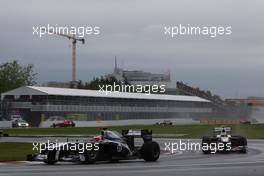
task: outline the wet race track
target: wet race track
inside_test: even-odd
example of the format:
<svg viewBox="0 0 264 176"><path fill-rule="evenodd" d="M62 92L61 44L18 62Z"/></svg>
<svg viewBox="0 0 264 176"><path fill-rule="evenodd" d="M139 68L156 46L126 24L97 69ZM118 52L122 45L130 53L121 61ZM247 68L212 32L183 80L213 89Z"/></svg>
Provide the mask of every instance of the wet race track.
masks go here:
<svg viewBox="0 0 264 176"><path fill-rule="evenodd" d="M217 176L258 176L263 176L264 172L264 140L248 140L248 153L246 154L233 153L225 154L217 154L205 155L200 151L188 151L182 152L178 151L173 154L169 152L162 152L162 153L158 162L151 163L147 163L142 160L125 161L121 161L118 163L106 163L106 162L89 165L66 163L61 163L51 166L38 162L30 163L32 162L4 163L0 164L0 176L20 176L43 175L70 176L74 175L78 176L91 175L104 175L111 176L124 175L128 176L137 175L165 176L186 175L190 176L194 175ZM154 139L160 143L161 149L165 147L165 142L174 142L178 140L174 139ZM21 140L31 142L31 138L24 139L16 138L6 138L5 141L19 141ZM193 140L191 141L199 142L199 140Z"/></svg>

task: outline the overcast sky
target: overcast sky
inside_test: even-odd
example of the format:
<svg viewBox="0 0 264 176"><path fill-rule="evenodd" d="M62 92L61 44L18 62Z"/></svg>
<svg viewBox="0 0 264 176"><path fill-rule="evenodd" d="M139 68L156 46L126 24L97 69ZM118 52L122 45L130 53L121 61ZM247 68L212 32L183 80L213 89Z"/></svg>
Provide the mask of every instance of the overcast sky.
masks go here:
<svg viewBox="0 0 264 176"><path fill-rule="evenodd" d="M94 77L103 75L113 71L115 54L121 67L131 70L141 70L164 73L170 68L173 87L176 80L187 82L188 84L210 90L224 97L264 96L264 25L263 21L264 13L264 1L260 0L128 0L62 0L58 1L50 0L43 1L31 0L0 0L0 63L15 59L24 64L34 64L38 77L38 84L50 81L71 81L71 43L65 38L57 36L47 36L40 38L33 34L32 26L46 25L48 24L62 26L100 26L100 36L85 36L86 45L77 44L77 78L86 81L90 80ZM180 24L198 26L232 26L232 35L213 38L206 36L200 37L194 36L188 37L182 36L171 39L164 34L163 26L176 26Z"/></svg>

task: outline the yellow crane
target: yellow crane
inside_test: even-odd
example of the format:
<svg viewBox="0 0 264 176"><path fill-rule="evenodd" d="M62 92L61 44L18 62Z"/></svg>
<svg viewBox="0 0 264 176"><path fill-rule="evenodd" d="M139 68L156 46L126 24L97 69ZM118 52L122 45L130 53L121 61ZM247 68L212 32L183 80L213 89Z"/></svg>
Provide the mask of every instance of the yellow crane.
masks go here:
<svg viewBox="0 0 264 176"><path fill-rule="evenodd" d="M81 44L85 44L85 39L83 38L79 38L74 35L73 35L58 33L52 30L48 31L53 34L54 34L68 38L70 41L71 39L72 45L72 83L75 84L77 79L76 78L76 45L77 41L79 41L83 43Z"/></svg>

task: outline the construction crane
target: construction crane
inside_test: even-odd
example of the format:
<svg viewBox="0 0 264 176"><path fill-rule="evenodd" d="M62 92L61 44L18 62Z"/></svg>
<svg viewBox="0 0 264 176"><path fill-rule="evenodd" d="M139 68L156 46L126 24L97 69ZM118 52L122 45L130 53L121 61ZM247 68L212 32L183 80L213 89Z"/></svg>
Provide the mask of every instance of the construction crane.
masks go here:
<svg viewBox="0 0 264 176"><path fill-rule="evenodd" d="M85 39L83 38L79 38L74 35L71 35L54 32L53 30L48 31L53 34L65 37L69 39L70 41L71 39L72 45L72 83L75 84L77 79L76 78L76 45L77 41L79 41L83 43L81 44L85 44Z"/></svg>

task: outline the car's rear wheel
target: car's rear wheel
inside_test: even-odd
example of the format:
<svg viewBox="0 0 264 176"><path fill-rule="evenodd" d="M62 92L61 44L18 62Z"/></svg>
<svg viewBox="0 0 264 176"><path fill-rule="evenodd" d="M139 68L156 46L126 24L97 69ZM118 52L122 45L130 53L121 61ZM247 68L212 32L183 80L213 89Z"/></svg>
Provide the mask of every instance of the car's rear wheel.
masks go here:
<svg viewBox="0 0 264 176"><path fill-rule="evenodd" d="M247 153L247 150L245 146L244 148L242 148L239 152L239 153L243 153L243 154Z"/></svg>
<svg viewBox="0 0 264 176"><path fill-rule="evenodd" d="M233 147L241 147L241 150L240 148L239 153L247 153L247 139L245 137L241 136L233 136L231 139L232 148Z"/></svg>
<svg viewBox="0 0 264 176"><path fill-rule="evenodd" d="M247 146L247 139L244 137L240 136L238 139L240 147L241 146Z"/></svg>
<svg viewBox="0 0 264 176"><path fill-rule="evenodd" d="M238 152L243 153L247 153L247 147L246 149L247 143L247 139L244 137L240 136L238 139L238 142L239 146L242 146L242 149Z"/></svg>
<svg viewBox="0 0 264 176"><path fill-rule="evenodd" d="M158 143L154 141L149 141L151 142L145 142L142 147L141 150L141 156L144 160L148 162L152 162L157 161L160 155L160 148Z"/></svg>

